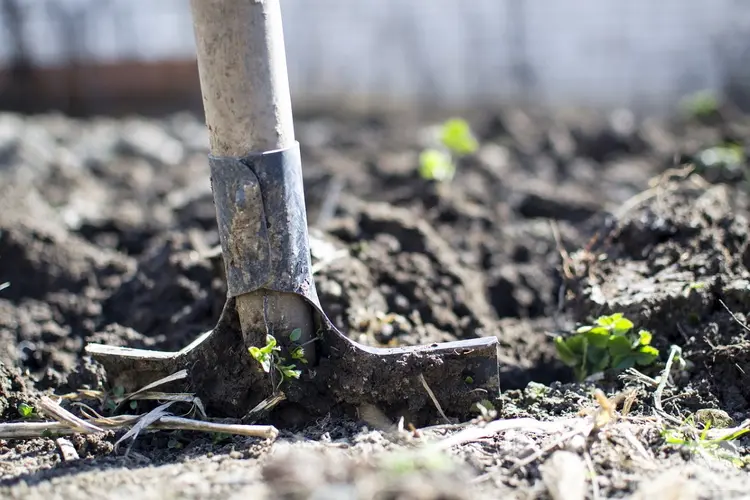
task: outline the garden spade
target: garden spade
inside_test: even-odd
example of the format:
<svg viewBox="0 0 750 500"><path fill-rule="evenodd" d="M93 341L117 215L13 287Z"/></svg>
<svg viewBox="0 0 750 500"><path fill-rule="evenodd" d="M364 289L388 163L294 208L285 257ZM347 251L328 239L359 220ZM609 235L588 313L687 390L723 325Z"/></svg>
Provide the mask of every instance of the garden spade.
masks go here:
<svg viewBox="0 0 750 500"><path fill-rule="evenodd" d="M279 0L191 0L202 96L210 141L209 161L212 187L229 294L217 326L178 352L163 352L90 344L85 350L104 366L111 384L131 391L185 369L187 377L175 383L175 390L194 392L213 413L240 418L269 401L279 400L296 415L352 414L373 408L393 420L402 416L416 425L434 421L437 416L465 417L476 402L499 395L499 373L496 337L401 348L375 348L359 344L342 334L329 320L320 305L312 275L299 143L295 140Z"/></svg>

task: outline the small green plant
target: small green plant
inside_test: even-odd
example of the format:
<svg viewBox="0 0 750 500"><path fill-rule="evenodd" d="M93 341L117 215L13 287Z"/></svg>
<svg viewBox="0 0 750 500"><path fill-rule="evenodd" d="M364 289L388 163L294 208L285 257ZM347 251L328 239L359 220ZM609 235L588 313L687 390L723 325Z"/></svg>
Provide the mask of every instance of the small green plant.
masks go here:
<svg viewBox="0 0 750 500"><path fill-rule="evenodd" d="M488 421L494 420L497 416L497 411L494 405L490 400L484 399L474 404L471 409L475 412L479 414L478 419Z"/></svg>
<svg viewBox="0 0 750 500"><path fill-rule="evenodd" d="M17 406L17 410L20 416L25 419L30 418L34 415L35 412L34 407L26 403L21 402Z"/></svg>
<svg viewBox="0 0 750 500"><path fill-rule="evenodd" d="M681 100L680 106L684 114L689 117L701 119L710 117L718 113L720 109L720 101L714 92L707 90L699 91L687 96Z"/></svg>
<svg viewBox="0 0 750 500"><path fill-rule="evenodd" d="M723 169L732 172L740 169L744 166L746 158L744 148L739 144L729 142L716 146L704 149L699 152L694 159L700 170L711 169Z"/></svg>
<svg viewBox="0 0 750 500"><path fill-rule="evenodd" d="M651 346L652 334L645 330L640 330L636 335L632 332L634 325L619 312L608 316L602 316L596 319L593 325L579 327L575 334L566 338L559 336L554 339L559 358L567 365L573 368L578 380L583 380L592 375L609 369L624 370L636 365L645 366L652 364L658 357L659 351Z"/></svg>
<svg viewBox="0 0 750 500"><path fill-rule="evenodd" d="M737 428L715 438L709 437L709 431L712 426L710 420L705 423L699 434L692 418L688 417L683 428L667 428L663 430L662 436L666 443L673 446L685 447L692 452L704 452L718 459L727 460L737 467L744 467L750 463L747 457L743 457L734 451L728 443L750 433L750 428Z"/></svg>
<svg viewBox="0 0 750 500"><path fill-rule="evenodd" d="M452 118L442 124L438 132L438 146L434 148L429 148L422 151L419 158L420 166L420 174L423 178L442 182L451 180L455 176L456 167L455 163L457 158L474 153L478 148L479 144L472 132L470 126L465 120L458 118Z"/></svg>
<svg viewBox="0 0 750 500"><path fill-rule="evenodd" d="M297 379L301 376L301 371L297 369L296 364L285 364L286 360L279 355L281 349L274 336L268 334L266 337L266 345L260 348L252 346L248 349L250 354L261 366L266 373L271 373L272 368L276 370L281 377L277 389L283 381L290 379ZM302 346L298 346L292 350L291 355L293 359L299 360L304 363L308 362L304 358L304 351ZM296 335L297 328L290 335L290 339L295 335L298 341L301 336L301 330Z"/></svg>
<svg viewBox="0 0 750 500"><path fill-rule="evenodd" d="M113 388L105 394L103 404L104 408L110 412L114 412L117 408L119 403L124 397L125 393L125 389L122 385L118 385Z"/></svg>

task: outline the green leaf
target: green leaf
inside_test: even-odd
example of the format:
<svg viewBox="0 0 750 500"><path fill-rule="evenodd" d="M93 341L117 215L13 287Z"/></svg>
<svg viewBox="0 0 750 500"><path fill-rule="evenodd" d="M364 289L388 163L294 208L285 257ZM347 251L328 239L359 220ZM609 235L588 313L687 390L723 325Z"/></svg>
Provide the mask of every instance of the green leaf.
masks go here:
<svg viewBox="0 0 750 500"><path fill-rule="evenodd" d="M26 403L20 402L17 407L17 410L19 414L22 418L28 418L32 416L34 412L34 410L33 406L29 405Z"/></svg>
<svg viewBox="0 0 750 500"><path fill-rule="evenodd" d="M648 365L652 363L657 359L659 355L659 351L655 348L651 346L641 346L635 354L635 359L637 364L643 366Z"/></svg>
<svg viewBox="0 0 750 500"><path fill-rule="evenodd" d="M435 149L427 149L422 152L419 157L420 167L419 172L421 177L428 180L443 181L448 181L452 179L455 174L455 166L449 154L445 152Z"/></svg>
<svg viewBox="0 0 750 500"><path fill-rule="evenodd" d="M121 398L125 395L125 390L123 386L116 386L113 390L113 394L115 398Z"/></svg>
<svg viewBox="0 0 750 500"><path fill-rule="evenodd" d="M134 410L136 409L138 405L137 401L130 401L130 405L129 403L130 409Z"/></svg>
<svg viewBox="0 0 750 500"><path fill-rule="evenodd" d="M606 328L602 327L596 327L583 334L590 344L595 347L600 348L606 347L609 342L610 334Z"/></svg>
<svg viewBox="0 0 750 500"><path fill-rule="evenodd" d="M264 356L260 361L260 363L263 369L266 373L270 373L272 362L272 358L269 356Z"/></svg>
<svg viewBox="0 0 750 500"><path fill-rule="evenodd" d="M292 378L297 379L301 376L301 371L296 369L296 365L280 365L278 368L282 375L285 379Z"/></svg>
<svg viewBox="0 0 750 500"><path fill-rule="evenodd" d="M610 364L610 354L605 350L598 355L596 362L592 362L591 373L596 373L604 371L609 368Z"/></svg>
<svg viewBox="0 0 750 500"><path fill-rule="evenodd" d="M265 354L271 354L274 350L278 350L276 338L269 334L266 337L266 345L259 350Z"/></svg>
<svg viewBox="0 0 750 500"><path fill-rule="evenodd" d="M588 342L585 336L581 335L576 335L566 339L566 345L578 358L582 358L585 352Z"/></svg>
<svg viewBox="0 0 750 500"><path fill-rule="evenodd" d="M625 318L619 318L614 321L612 325L612 332L618 335L622 335L626 333L632 329L634 325L631 321Z"/></svg>
<svg viewBox="0 0 750 500"><path fill-rule="evenodd" d="M613 355L611 365L612 369L617 370L625 370L633 367L636 361L636 359L632 354L628 353L624 354Z"/></svg>
<svg viewBox="0 0 750 500"><path fill-rule="evenodd" d="M561 361L568 366L572 367L578 365L580 361L580 357L578 356L571 350L566 341L563 337L558 336L554 340L558 355Z"/></svg>
<svg viewBox="0 0 750 500"><path fill-rule="evenodd" d="M474 153L478 148L478 142L474 136L469 125L465 120L458 118L454 118L446 121L442 126L440 139L443 145L457 155L464 155Z"/></svg>
<svg viewBox="0 0 750 500"><path fill-rule="evenodd" d="M301 328L295 328L290 334L289 339L290 337L290 341L295 342L299 341L302 335L302 331Z"/></svg>
<svg viewBox="0 0 750 500"><path fill-rule="evenodd" d="M626 337L622 336L612 335L609 339L608 345L607 346L610 353L613 357L631 355L632 351L632 346L630 341Z"/></svg>
<svg viewBox="0 0 750 500"><path fill-rule="evenodd" d="M610 327L616 323L616 322L623 317L623 313L615 313L608 316L600 316L595 320L595 324L601 326L606 327Z"/></svg>
<svg viewBox="0 0 750 500"><path fill-rule="evenodd" d="M593 372L603 371L607 366L609 362L610 358L609 354L605 348L594 346L590 346L588 349L586 358Z"/></svg>
<svg viewBox="0 0 750 500"><path fill-rule="evenodd" d="M260 349L252 345L248 350L250 354L261 366L266 373L270 373L271 363L272 358L270 354L264 351L264 349Z"/></svg>
<svg viewBox="0 0 750 500"><path fill-rule="evenodd" d="M640 330L639 333L639 337L638 344L644 346L646 346L650 344L652 339L652 334L648 331L644 330Z"/></svg>

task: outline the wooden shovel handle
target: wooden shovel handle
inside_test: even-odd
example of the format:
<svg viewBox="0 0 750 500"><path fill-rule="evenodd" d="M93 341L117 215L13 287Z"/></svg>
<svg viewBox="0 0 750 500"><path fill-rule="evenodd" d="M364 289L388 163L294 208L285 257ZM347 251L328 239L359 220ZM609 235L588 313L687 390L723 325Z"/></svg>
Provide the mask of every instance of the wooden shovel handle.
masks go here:
<svg viewBox="0 0 750 500"><path fill-rule="evenodd" d="M212 154L219 156L243 156L250 153L281 149L291 146L295 140L280 5L280 0L192 0L191 5L196 43L198 67Z"/></svg>

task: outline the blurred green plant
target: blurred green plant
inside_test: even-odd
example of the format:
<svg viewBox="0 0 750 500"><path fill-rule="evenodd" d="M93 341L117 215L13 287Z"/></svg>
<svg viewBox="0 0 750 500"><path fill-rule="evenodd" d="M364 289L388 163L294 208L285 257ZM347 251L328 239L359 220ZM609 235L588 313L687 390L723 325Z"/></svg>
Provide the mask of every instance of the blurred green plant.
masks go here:
<svg viewBox="0 0 750 500"><path fill-rule="evenodd" d="M695 159L703 168L721 168L731 170L735 170L743 166L746 160L744 148L740 145L735 143L727 143L725 144L705 149L699 152Z"/></svg>
<svg viewBox="0 0 750 500"><path fill-rule="evenodd" d="M474 153L478 149L479 144L472 131L470 126L465 120L458 118L452 118L443 123L439 128L437 135L439 146L432 148L428 148L422 151L419 158L420 166L420 176L428 180L443 182L452 180L456 171L456 162L459 158Z"/></svg>
<svg viewBox="0 0 750 500"><path fill-rule="evenodd" d="M710 420L704 423L703 428L699 433L692 415L685 420L682 428L665 428L662 432L662 436L666 444L685 448L692 452L704 452L718 459L728 461L738 468L742 468L750 464L750 457L745 456L729 443L749 434L750 428L738 427L730 429L716 437L710 437L709 433L713 426Z"/></svg>
<svg viewBox="0 0 750 500"><path fill-rule="evenodd" d="M706 90L696 92L685 97L681 100L680 105L681 110L687 117L701 119L707 118L718 114L720 110L720 101L714 92Z"/></svg>
<svg viewBox="0 0 750 500"><path fill-rule="evenodd" d="M750 191L750 169L748 169L746 151L742 145L732 142L727 142L722 144L703 149L692 156L691 161L694 168L694 172L710 183L727 183L735 185L739 188L746 191Z"/></svg>
<svg viewBox="0 0 750 500"><path fill-rule="evenodd" d="M659 351L651 346L652 334L645 330L640 330L636 333L633 332L634 324L620 313L598 317L593 325L581 326L573 335L566 338L559 336L554 339L558 355L562 362L574 369L577 380L583 380L594 374L609 370L625 370L636 365L645 366L652 364L659 357Z"/></svg>
<svg viewBox="0 0 750 500"><path fill-rule="evenodd" d="M474 153L478 148L479 145L471 130L470 126L465 120L458 118L452 118L443 123L440 133L440 138L443 145L454 154L459 155L465 155Z"/></svg>

